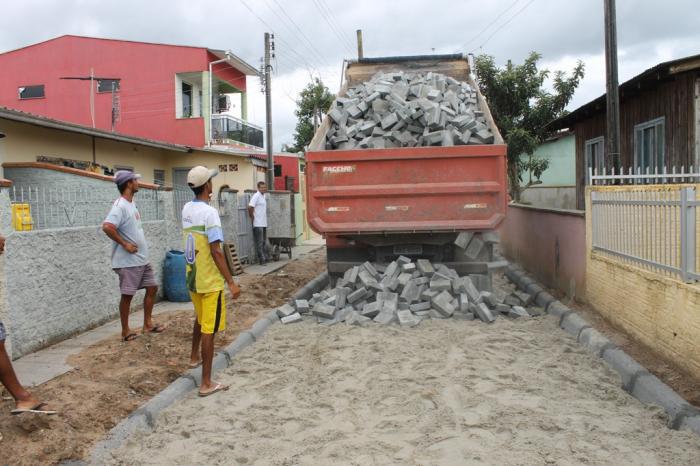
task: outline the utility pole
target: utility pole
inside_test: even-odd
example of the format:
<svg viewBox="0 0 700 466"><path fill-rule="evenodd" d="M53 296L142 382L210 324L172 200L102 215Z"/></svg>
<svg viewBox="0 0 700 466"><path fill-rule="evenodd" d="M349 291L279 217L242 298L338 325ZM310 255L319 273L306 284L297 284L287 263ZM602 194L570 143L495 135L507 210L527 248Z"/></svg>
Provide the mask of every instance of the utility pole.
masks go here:
<svg viewBox="0 0 700 466"><path fill-rule="evenodd" d="M116 123L120 117L120 99L116 89L117 85L117 81L112 81L112 106L111 125L111 129L114 133Z"/></svg>
<svg viewBox="0 0 700 466"><path fill-rule="evenodd" d="M607 156L612 157L612 166L616 173L620 173L621 168L620 145L619 89L618 78L617 40L616 23L616 15L615 0L604 0L605 14L605 41L606 63L606 118L607 122L606 141Z"/></svg>
<svg viewBox="0 0 700 466"><path fill-rule="evenodd" d="M264 36L265 45L264 60L264 84L266 103L266 137L267 159L267 181L268 189L274 189L274 168L272 128L271 103L271 75L270 71L271 67L271 57L274 53L274 36L266 32Z"/></svg>
<svg viewBox="0 0 700 466"><path fill-rule="evenodd" d="M357 42L358 56L358 60L362 60L364 58L363 49L363 44L362 31L363 30L359 29L356 31L357 35Z"/></svg>
<svg viewBox="0 0 700 466"><path fill-rule="evenodd" d="M95 128L96 126L95 122L94 91L94 70L92 67L90 70L90 111L92 123L92 127Z"/></svg>

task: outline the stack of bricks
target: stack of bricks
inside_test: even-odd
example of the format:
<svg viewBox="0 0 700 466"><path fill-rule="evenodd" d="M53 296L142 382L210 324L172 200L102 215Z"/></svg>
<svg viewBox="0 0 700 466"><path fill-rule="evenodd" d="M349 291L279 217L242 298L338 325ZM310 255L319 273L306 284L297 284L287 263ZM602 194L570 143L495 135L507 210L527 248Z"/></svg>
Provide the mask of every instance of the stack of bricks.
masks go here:
<svg viewBox="0 0 700 466"><path fill-rule="evenodd" d="M469 84L438 73L419 74L399 71L388 73L378 73L369 81L349 89L344 97L338 97L328 114L333 123L326 136L326 148L330 150L350 150L355 149L430 146L443 146L485 144L493 144L494 136L478 106L476 90Z"/></svg>
<svg viewBox="0 0 700 466"><path fill-rule="evenodd" d="M368 262L347 270L343 277L338 279L334 287L317 293L309 300L300 300L280 307L277 312L283 323L303 321L305 316L323 325L331 325L343 322L349 325L366 325L372 322L386 325L391 324L412 327L427 319L454 319L492 323L500 316L511 318L526 318L545 314L542 309L532 307L533 296L511 289L492 289L489 277L482 275L459 276L456 271L442 264L436 264L424 259L413 261L409 258L402 256L388 264L375 264Z"/></svg>

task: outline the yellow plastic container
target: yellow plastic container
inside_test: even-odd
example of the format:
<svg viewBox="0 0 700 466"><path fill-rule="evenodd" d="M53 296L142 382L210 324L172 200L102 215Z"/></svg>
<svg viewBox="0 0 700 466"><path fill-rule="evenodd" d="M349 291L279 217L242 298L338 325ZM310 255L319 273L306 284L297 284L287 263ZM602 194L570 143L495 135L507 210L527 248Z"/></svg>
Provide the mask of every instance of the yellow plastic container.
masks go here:
<svg viewBox="0 0 700 466"><path fill-rule="evenodd" d="M14 230L19 231L31 231L33 228L33 220L31 214L31 208L29 204L12 204L12 223Z"/></svg>

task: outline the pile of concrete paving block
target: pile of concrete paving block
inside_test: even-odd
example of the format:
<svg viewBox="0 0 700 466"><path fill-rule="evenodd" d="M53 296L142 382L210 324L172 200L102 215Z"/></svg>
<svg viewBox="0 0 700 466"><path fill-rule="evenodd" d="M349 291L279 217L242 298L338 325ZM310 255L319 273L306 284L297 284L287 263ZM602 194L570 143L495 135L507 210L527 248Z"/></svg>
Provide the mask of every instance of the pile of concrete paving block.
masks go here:
<svg viewBox="0 0 700 466"><path fill-rule="evenodd" d="M544 312L531 307L533 296L510 288L491 290L491 280L485 275L459 276L456 271L441 264L434 264L424 258L413 261L409 258L402 256L388 264L375 264L368 262L350 269L332 287L315 294L308 300L298 300L291 304L286 304L277 309L277 313L283 323L293 323L308 318L316 319L319 324L330 325L342 322L363 326L373 322L386 325L393 324L410 327L415 326L425 319L444 319L477 320L490 323L500 316L511 318L528 318L534 315L540 315Z"/></svg>
<svg viewBox="0 0 700 466"><path fill-rule="evenodd" d="M370 81L348 89L345 96L337 98L329 113L332 125L326 136L326 148L341 150L402 147L490 144L494 143L494 136L478 106L476 90L468 83L437 73L422 74L398 71L400 72L378 73Z"/></svg>

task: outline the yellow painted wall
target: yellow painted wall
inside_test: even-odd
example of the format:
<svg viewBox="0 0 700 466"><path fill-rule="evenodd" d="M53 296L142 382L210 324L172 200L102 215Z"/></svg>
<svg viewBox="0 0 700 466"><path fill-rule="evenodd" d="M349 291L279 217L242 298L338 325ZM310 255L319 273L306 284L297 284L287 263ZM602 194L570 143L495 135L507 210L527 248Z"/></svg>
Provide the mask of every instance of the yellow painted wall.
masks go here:
<svg viewBox="0 0 700 466"><path fill-rule="evenodd" d="M672 363L686 370L700 378L700 283L686 284L673 277L637 266L592 250L592 232L590 191L588 187L586 196L587 244L586 295L588 302L610 322ZM612 187L608 190L630 190L652 192L660 188L651 186L638 187ZM647 246L638 244L642 239L637 235L634 247L644 250ZM622 217L617 220L624 223L626 218ZM697 220L700 231L700 215Z"/></svg>
<svg viewBox="0 0 700 466"><path fill-rule="evenodd" d="M206 152L207 151L194 151L191 153L185 153L173 152L168 156L166 174L166 185L172 184L172 169L191 167L198 165L203 165L209 168L218 169L221 164L238 164L238 171L221 172L213 181L214 191L217 192L221 186L227 185L232 189L236 189L242 192L244 189L252 189L255 185L255 168L249 159L241 156Z"/></svg>
<svg viewBox="0 0 700 466"><path fill-rule="evenodd" d="M213 180L215 190L226 184L231 188L240 190L253 189L257 180L257 174L255 168L247 157L234 154L213 153L205 151L195 151L188 153L99 138L95 138L95 162L109 167L120 166L132 167L138 173L142 174L145 182L153 182L155 168L165 170L165 185L172 185L172 169L176 167L190 167L201 164L213 169L223 164L238 164L238 171L222 173ZM0 164L7 162L36 162L38 156L56 157L91 162L93 161L92 137L67 131L52 129L15 121L0 119L0 131L6 134L0 147Z"/></svg>

